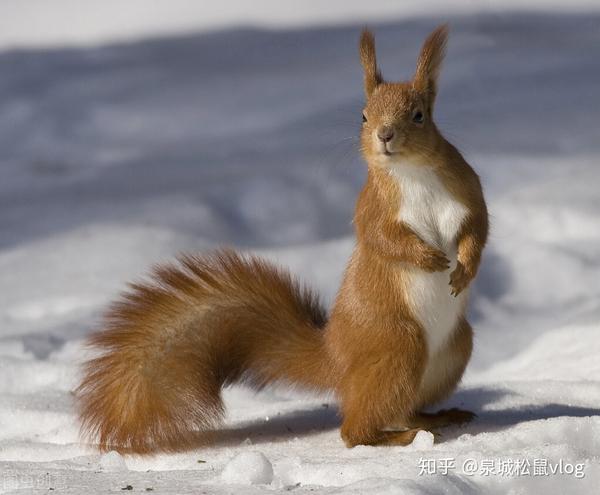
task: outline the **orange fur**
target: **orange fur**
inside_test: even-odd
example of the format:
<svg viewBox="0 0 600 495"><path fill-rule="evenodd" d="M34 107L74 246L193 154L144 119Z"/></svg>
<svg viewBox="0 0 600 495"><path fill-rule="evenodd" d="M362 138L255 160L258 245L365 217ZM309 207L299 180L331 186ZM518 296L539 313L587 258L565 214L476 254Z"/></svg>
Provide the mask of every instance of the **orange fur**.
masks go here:
<svg viewBox="0 0 600 495"><path fill-rule="evenodd" d="M406 83L385 83L377 66L373 36L365 30L359 46L367 99L361 136L362 151L368 165L368 179L358 199L355 216L357 243L328 321L315 296L292 280L290 275L257 258L221 251L207 256L182 256L176 265L157 267L150 283L136 284L108 313L105 329L90 338L90 345L99 354L85 365L83 381L77 391L83 430L103 448L142 453L186 448L193 444L196 433L215 427L224 413L220 393L222 386L239 381L258 388L277 381L317 390L334 390L340 400L343 419L341 434L347 445L407 445L419 430L470 419L470 412L443 411L436 415L419 413L422 408L444 399L454 390L471 355L472 331L464 316L464 306L453 306L453 296L462 297L477 272L488 230L486 206L478 177L456 149L442 137L433 121L433 107L448 29L442 25L427 38L420 55L414 80ZM450 212L449 222L461 222L446 244L433 242L419 234L419 205L408 202L424 194L424 223ZM449 307L450 334L437 338L423 320L422 310L435 313L439 299ZM414 287L419 282L433 294L421 309ZM444 195L445 205L427 189L427 180ZM438 281L454 261L455 265L447 275L441 296ZM417 178L416 187L405 174L406 165ZM446 224L432 224L445 232Z"/></svg>

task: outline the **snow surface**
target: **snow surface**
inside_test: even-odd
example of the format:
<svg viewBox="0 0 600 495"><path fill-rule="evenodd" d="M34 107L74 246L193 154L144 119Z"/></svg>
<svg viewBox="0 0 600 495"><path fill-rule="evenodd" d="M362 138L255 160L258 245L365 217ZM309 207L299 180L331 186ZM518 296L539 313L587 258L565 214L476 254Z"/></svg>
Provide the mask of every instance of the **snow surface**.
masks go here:
<svg viewBox="0 0 600 495"><path fill-rule="evenodd" d="M101 454L80 442L72 404L84 336L97 325L100 312L130 279L142 276L150 265L182 251L198 251L223 243L258 252L290 267L331 301L352 246L350 219L355 198L365 174L356 148L363 91L356 53L357 25L289 30L234 29L83 48L4 50L0 55L0 493L71 493L132 492L250 494L288 490L298 493L594 493L600 481L600 132L600 15L593 13L512 13L499 9L494 13L452 16L452 35L436 111L441 128L482 175L491 212L492 234L471 303L471 318L476 330L475 354L460 389L444 406L473 409L479 418L464 427L441 430L436 442L425 432L406 448L344 447L338 433L339 420L334 400L275 388L258 394L236 387L225 392L229 413L224 432L215 446L181 454L141 457ZM439 19L424 14L375 26L384 74L393 78L411 75L419 43ZM538 475L545 459L557 474ZM520 469L493 474L511 464Z"/></svg>

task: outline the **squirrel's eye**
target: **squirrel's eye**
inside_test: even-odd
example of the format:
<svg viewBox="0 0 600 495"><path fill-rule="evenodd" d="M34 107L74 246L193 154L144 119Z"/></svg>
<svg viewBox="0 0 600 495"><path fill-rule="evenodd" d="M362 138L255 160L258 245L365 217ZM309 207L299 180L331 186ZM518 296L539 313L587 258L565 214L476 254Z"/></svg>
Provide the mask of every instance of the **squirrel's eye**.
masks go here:
<svg viewBox="0 0 600 495"><path fill-rule="evenodd" d="M424 116L422 112L418 110L414 113L412 118L413 122L418 123L420 124L424 122Z"/></svg>
<svg viewBox="0 0 600 495"><path fill-rule="evenodd" d="M362 122L365 123L367 122L367 118L364 112L362 115Z"/></svg>

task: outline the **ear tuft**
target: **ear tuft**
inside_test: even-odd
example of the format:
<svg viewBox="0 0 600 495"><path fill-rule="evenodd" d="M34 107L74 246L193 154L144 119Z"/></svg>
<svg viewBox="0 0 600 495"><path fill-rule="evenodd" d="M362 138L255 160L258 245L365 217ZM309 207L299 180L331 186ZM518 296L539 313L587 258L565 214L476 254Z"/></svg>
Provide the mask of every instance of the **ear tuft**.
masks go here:
<svg viewBox="0 0 600 495"><path fill-rule="evenodd" d="M378 84L383 82L382 76L377 66L374 35L369 30L364 29L361 34L359 46L360 58L364 73L364 82L365 92L368 98Z"/></svg>
<svg viewBox="0 0 600 495"><path fill-rule="evenodd" d="M416 72L413 82L413 86L418 90L429 94L432 105L437 93L437 81L441 67L442 62L444 58L449 29L447 24L443 24L435 29L427 38L424 43L418 59Z"/></svg>

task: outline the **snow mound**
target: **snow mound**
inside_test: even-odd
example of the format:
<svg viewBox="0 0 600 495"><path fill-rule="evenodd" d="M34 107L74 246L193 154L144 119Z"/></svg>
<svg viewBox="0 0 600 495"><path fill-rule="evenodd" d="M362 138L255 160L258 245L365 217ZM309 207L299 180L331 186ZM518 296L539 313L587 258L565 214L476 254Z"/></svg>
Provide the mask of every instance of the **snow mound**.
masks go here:
<svg viewBox="0 0 600 495"><path fill-rule="evenodd" d="M265 455L260 452L249 451L251 452L242 452L233 458L225 467L221 475L221 480L226 483L231 484L251 485L272 483L273 477L273 468L270 462Z"/></svg>
<svg viewBox="0 0 600 495"><path fill-rule="evenodd" d="M433 447L434 443L434 436L431 432L422 430L417 433L411 445L413 449L418 450L427 450Z"/></svg>

